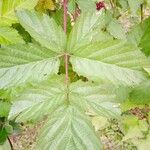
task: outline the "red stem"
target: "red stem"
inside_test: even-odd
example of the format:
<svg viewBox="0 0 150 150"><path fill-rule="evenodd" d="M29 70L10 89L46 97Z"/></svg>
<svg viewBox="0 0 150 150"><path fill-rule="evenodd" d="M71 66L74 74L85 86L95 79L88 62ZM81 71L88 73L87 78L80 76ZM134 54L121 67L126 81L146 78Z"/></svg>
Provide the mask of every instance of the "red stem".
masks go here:
<svg viewBox="0 0 150 150"><path fill-rule="evenodd" d="M68 60L69 58L67 54L66 53L64 57L65 61L65 67L66 79L65 81L68 86L69 77L68 70Z"/></svg>
<svg viewBox="0 0 150 150"><path fill-rule="evenodd" d="M65 34L67 31L67 0L64 0L63 3L64 15L64 19L63 17L64 21L64 24L63 25ZM65 65L66 78L65 81L68 86L69 77L68 70L69 67L68 66L68 61L69 59L68 54L66 54L64 55Z"/></svg>
<svg viewBox="0 0 150 150"><path fill-rule="evenodd" d="M67 28L67 0L65 0L63 1L64 15L64 31L66 34Z"/></svg>

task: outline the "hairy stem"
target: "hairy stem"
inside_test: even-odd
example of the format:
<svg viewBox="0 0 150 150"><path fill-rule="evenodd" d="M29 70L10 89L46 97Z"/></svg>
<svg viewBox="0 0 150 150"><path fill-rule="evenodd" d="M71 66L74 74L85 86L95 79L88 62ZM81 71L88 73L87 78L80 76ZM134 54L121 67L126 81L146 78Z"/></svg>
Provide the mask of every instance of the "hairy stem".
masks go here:
<svg viewBox="0 0 150 150"><path fill-rule="evenodd" d="M63 2L64 16L64 23L63 25L64 29L65 34L67 30L67 0L64 0Z"/></svg>
<svg viewBox="0 0 150 150"><path fill-rule="evenodd" d="M66 34L67 30L67 0L64 0L63 2L64 16L63 20L64 18L63 22L64 20L63 25L64 31ZM65 66L65 70L66 76L65 81L68 86L69 77L68 70L68 65L69 63L68 62L69 58L67 54L64 55Z"/></svg>
<svg viewBox="0 0 150 150"><path fill-rule="evenodd" d="M66 76L65 81L68 86L69 78L68 69L69 67L68 62L69 58L68 54L66 54L64 55L65 63L65 72Z"/></svg>

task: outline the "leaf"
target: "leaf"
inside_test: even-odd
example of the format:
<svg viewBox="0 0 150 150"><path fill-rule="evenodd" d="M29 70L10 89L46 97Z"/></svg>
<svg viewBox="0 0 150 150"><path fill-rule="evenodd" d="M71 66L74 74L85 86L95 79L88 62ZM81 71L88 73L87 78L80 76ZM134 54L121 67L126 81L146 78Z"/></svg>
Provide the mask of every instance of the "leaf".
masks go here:
<svg viewBox="0 0 150 150"><path fill-rule="evenodd" d="M20 43L24 43L23 39L22 38L15 29L14 29L10 27L4 26L6 27L0 27L0 44L11 44Z"/></svg>
<svg viewBox="0 0 150 150"><path fill-rule="evenodd" d="M150 53L150 47L149 43L150 37L148 33L150 32L149 30L150 26L150 18L146 19L141 25L141 23L137 25L133 26L133 27L130 32L129 32L127 37L129 42L138 47L140 47L141 51L145 53L148 56Z"/></svg>
<svg viewBox="0 0 150 150"><path fill-rule="evenodd" d="M102 147L99 140L95 134L91 124L83 114L73 107L69 106L71 107L65 107L67 108L57 110L52 116L50 116L47 122L43 128L39 138L38 147L40 149L45 150L49 149L58 150L74 150L78 149L83 150L100 150L103 148Z"/></svg>
<svg viewBox="0 0 150 150"><path fill-rule="evenodd" d="M40 81L47 78L49 75L58 73L59 65L59 61L56 54L45 48L43 48L39 46L31 44L27 45L23 45L19 44L21 45L11 45L0 49L0 88L7 88L20 85L31 81Z"/></svg>
<svg viewBox="0 0 150 150"><path fill-rule="evenodd" d="M9 113L11 105L9 102L4 102L0 100L0 117L7 117Z"/></svg>
<svg viewBox="0 0 150 150"><path fill-rule="evenodd" d="M95 2L94 0L85 0L87 1L83 0L76 0L77 3L83 12L92 12L96 9Z"/></svg>
<svg viewBox="0 0 150 150"><path fill-rule="evenodd" d="M145 67L144 69L150 76L150 67Z"/></svg>
<svg viewBox="0 0 150 150"><path fill-rule="evenodd" d="M76 99L76 103L73 104L80 105L80 108L87 110L93 110L96 114L109 118L117 118L119 117L121 112L120 111L119 104L117 101L116 103L117 95L115 95L115 88L112 84L112 87L111 84L104 84L96 85L88 83L80 82L73 83L71 87L71 91L72 95L70 96L74 103ZM85 108L82 106L86 106Z"/></svg>
<svg viewBox="0 0 150 150"><path fill-rule="evenodd" d="M2 145L0 145L0 150L11 150L10 144L9 144L8 140Z"/></svg>
<svg viewBox="0 0 150 150"><path fill-rule="evenodd" d="M62 28L56 24L56 23L53 19L48 16L44 14L42 15L34 11L21 10L23 11L17 11L17 16L21 25L25 28L26 32L27 30L31 36L44 47L45 47L52 50L53 51L59 53L64 51L65 50L66 38L65 33L64 33Z"/></svg>
<svg viewBox="0 0 150 150"><path fill-rule="evenodd" d="M0 145L4 144L6 140L8 135L6 130L4 129L6 128L0 128Z"/></svg>
<svg viewBox="0 0 150 150"><path fill-rule="evenodd" d="M18 31L18 32L24 40L26 43L30 43L32 39L31 38L31 37L27 31L25 31L25 29L18 23L14 24L11 26Z"/></svg>
<svg viewBox="0 0 150 150"><path fill-rule="evenodd" d="M70 13L74 13L75 12L76 4L76 0L70 0L68 3L68 10Z"/></svg>
<svg viewBox="0 0 150 150"><path fill-rule="evenodd" d="M55 10L55 5L53 1L54 0L39 0L35 8L37 11L42 12L46 12L48 10Z"/></svg>
<svg viewBox="0 0 150 150"><path fill-rule="evenodd" d="M92 123L95 128L96 131L101 130L102 130L107 127L109 123L107 118L99 116L96 116L92 118Z"/></svg>
<svg viewBox="0 0 150 150"><path fill-rule="evenodd" d="M129 132L124 136L122 140L124 141L134 139L141 138L145 137L144 136L142 132L138 126L133 127L135 128L131 128L127 131Z"/></svg>
<svg viewBox="0 0 150 150"><path fill-rule="evenodd" d="M25 122L29 120L30 121L35 121L39 119L45 115L50 113L54 111L58 107L64 104L65 102L65 88L66 88L62 80L62 77L61 79L57 78L51 78L51 80L47 81L43 81L43 83L39 85L40 84L35 84L34 86L29 88L29 89L24 91L21 95L14 99L16 100L16 101L12 107L11 112L10 110L9 118L14 119L16 116L16 121L19 122Z"/></svg>
<svg viewBox="0 0 150 150"><path fill-rule="evenodd" d="M1 0L2 2L2 8L0 20L0 24L4 25L8 24L6 25L11 25L12 23L16 23L17 21L16 17L15 16L14 10L19 10L23 8L26 9L33 9L36 4L37 4L38 0L31 0L33 1L29 0Z"/></svg>
<svg viewBox="0 0 150 150"><path fill-rule="evenodd" d="M139 120L139 127L142 132L147 133L149 130L149 124L148 124L146 119L142 119L144 120Z"/></svg>
<svg viewBox="0 0 150 150"><path fill-rule="evenodd" d="M54 12L51 12L50 16L53 18L58 25L59 27L60 25L63 29L63 13L64 15L63 9L61 9ZM67 17L67 36L70 32L72 27L71 22L71 21L70 17Z"/></svg>
<svg viewBox="0 0 150 150"><path fill-rule="evenodd" d="M16 101L13 105L8 118L12 119L16 118L16 121L19 122L34 121L39 119L44 116L42 115L49 114L53 111L61 106L65 105L69 105L77 107L80 110L84 112L89 110L89 108L95 111L99 114L108 117L108 118L113 117L118 117L120 114L120 109L116 107L113 107L117 104L115 101L116 95L110 92L109 93L107 86L101 85L100 86L91 84L90 83L85 84L81 82L76 82L70 85L69 90L69 94L64 82L64 78L58 76L58 77L54 78L54 77L47 81L44 81L40 84L36 84L31 87L20 94L20 96L16 97L15 100ZM69 96L66 100L66 96L67 92Z"/></svg>
<svg viewBox="0 0 150 150"><path fill-rule="evenodd" d="M144 25L145 29L144 27L144 33L140 41L139 45L142 49L143 52L148 56L150 53L150 42L149 44L150 38L150 34L149 36L150 30L150 19L149 17L146 21L145 19Z"/></svg>
<svg viewBox="0 0 150 150"><path fill-rule="evenodd" d="M97 114L111 118L111 117L116 118L120 115L120 111L119 107L116 107L118 103L115 102L116 96L114 93L114 89L108 85L98 85L90 82L85 83L80 81L72 83L67 87L64 81L64 76L55 76L38 84L34 84L26 90L22 92L19 96L15 97L15 101L13 105L9 114L9 119L14 119L19 122L35 121L41 119L45 114L48 118L48 121L42 130L39 139L39 143L38 147L45 150L50 149L70 150L71 149L90 149L97 150L102 149L100 142L97 139L89 122L86 118L85 112L92 110Z"/></svg>
<svg viewBox="0 0 150 150"><path fill-rule="evenodd" d="M76 23L73 28L69 36L68 42L67 45L67 51L72 53L80 47L88 44L92 42L93 42L95 36L99 35L99 33L104 25L105 21L104 18L104 14L101 10L100 14L92 13L89 12L83 13L82 14L76 22Z"/></svg>
<svg viewBox="0 0 150 150"><path fill-rule="evenodd" d="M126 102L125 100L123 104L122 102L121 108L122 112L126 112L132 109L135 109L136 107L144 109L143 108L145 107L142 105L136 104L132 101L130 100L126 100Z"/></svg>
<svg viewBox="0 0 150 150"><path fill-rule="evenodd" d="M142 71L142 66L148 65L149 63L148 59L139 51L141 50L136 49L130 45L123 41L111 40L104 42L98 42L84 46L78 49L72 51L73 54L70 59L74 71L83 76L95 81L105 80L106 81L110 81L114 84L123 84L131 86L137 84L146 79L143 74Z"/></svg>
<svg viewBox="0 0 150 150"><path fill-rule="evenodd" d="M136 16L137 11L140 7L140 6L143 2L143 0L128 0L128 2L131 12L133 16Z"/></svg>
<svg viewBox="0 0 150 150"><path fill-rule="evenodd" d="M148 135L146 139L142 139L134 140L133 143L138 149L139 150L144 150L149 149L150 145L150 141L149 143L150 139L150 135Z"/></svg>
<svg viewBox="0 0 150 150"><path fill-rule="evenodd" d="M125 31L122 26L117 19L112 18L112 19L108 25L107 29L111 35L118 39L124 39L125 41L126 37Z"/></svg>
<svg viewBox="0 0 150 150"><path fill-rule="evenodd" d="M133 103L138 104L149 104L150 102L150 81L145 81L147 82L142 83L133 89L130 93L130 99Z"/></svg>

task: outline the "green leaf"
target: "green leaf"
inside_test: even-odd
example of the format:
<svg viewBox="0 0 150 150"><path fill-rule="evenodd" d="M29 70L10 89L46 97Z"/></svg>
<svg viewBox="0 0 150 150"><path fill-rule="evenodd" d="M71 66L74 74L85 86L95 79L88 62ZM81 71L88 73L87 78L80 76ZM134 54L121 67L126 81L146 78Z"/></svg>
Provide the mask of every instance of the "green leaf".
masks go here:
<svg viewBox="0 0 150 150"><path fill-rule="evenodd" d="M119 103L115 102L117 101L117 96L115 93L115 88L112 84L112 87L111 84L104 84L96 85L88 83L80 82L81 81L74 83L73 83L71 87L71 93L73 93L69 96L74 100L74 103L76 99L76 103L74 104L80 105L81 108L84 109L83 106L87 106L85 108L85 110L93 110L96 114L109 118L117 118L120 116L121 112L120 113Z"/></svg>
<svg viewBox="0 0 150 150"><path fill-rule="evenodd" d="M37 12L33 11L22 10L17 12L17 16L21 25L25 28L26 32L27 30L31 36L44 47L48 48L55 52L59 53L65 51L66 40L66 36L64 32L63 31L62 27L58 26L54 19L44 14L42 15Z"/></svg>
<svg viewBox="0 0 150 150"><path fill-rule="evenodd" d="M83 12L93 12L96 8L95 1L93 0L85 0L87 1L83 0L76 0L77 3Z"/></svg>
<svg viewBox="0 0 150 150"><path fill-rule="evenodd" d="M51 12L50 16L53 18L58 25L59 27L60 25L63 29L63 13L64 15L63 9L60 9L54 12ZM71 21L70 17L67 17L67 36L69 34L72 28Z"/></svg>
<svg viewBox="0 0 150 150"><path fill-rule="evenodd" d="M126 37L125 31L122 26L117 19L112 18L112 19L108 25L107 29L111 35L118 39L124 39L125 41Z"/></svg>
<svg viewBox="0 0 150 150"><path fill-rule="evenodd" d="M6 128L0 128L0 145L4 144L6 140L8 135L6 130L4 129Z"/></svg>
<svg viewBox="0 0 150 150"><path fill-rule="evenodd" d="M74 13L75 12L76 4L76 0L70 0L68 3L68 10L70 13Z"/></svg>
<svg viewBox="0 0 150 150"><path fill-rule="evenodd" d="M96 116L92 118L92 123L95 128L96 131L105 129L109 124L109 122L107 118L100 116Z"/></svg>
<svg viewBox="0 0 150 150"><path fill-rule="evenodd" d="M19 10L23 8L26 9L34 9L34 7L37 3L38 0L31 0L33 1L29 0L1 0L1 11L0 24L4 25L8 24L6 25L11 25L12 23L16 23L17 21L16 17L15 16L14 10Z"/></svg>
<svg viewBox="0 0 150 150"><path fill-rule="evenodd" d="M144 69L150 76L150 67L144 67Z"/></svg>
<svg viewBox="0 0 150 150"><path fill-rule="evenodd" d="M137 25L133 26L133 27L129 33L128 32L128 36L127 38L129 42L136 46L141 48L141 51L145 53L148 56L150 53L150 46L149 42L150 38L149 34L150 30L150 18L146 19L141 25L141 23Z"/></svg>
<svg viewBox="0 0 150 150"><path fill-rule="evenodd" d="M82 14L76 22L69 36L68 42L67 45L67 51L72 53L78 49L80 47L88 44L94 41L95 40L95 36L99 35L103 26L105 22L104 17L105 19L104 14L101 10L100 14L92 13L89 12L83 13Z"/></svg>
<svg viewBox="0 0 150 150"><path fill-rule="evenodd" d="M130 99L133 103L138 104L149 104L150 102L150 81L147 81L143 83L134 88L130 93Z"/></svg>
<svg viewBox="0 0 150 150"><path fill-rule="evenodd" d="M41 119L45 114L48 118L48 121L43 128L39 139L39 143L38 147L45 150L50 149L57 149L67 150L74 149L90 149L97 150L102 149L100 142L97 139L94 133L91 125L86 118L85 113L91 110L102 116L117 118L120 114L120 109L117 105L116 100L116 96L114 93L114 87L109 85L105 84L98 85L90 82L85 83L81 81L76 82L72 83L67 87L64 81L64 76L56 76L44 81L39 84L34 84L18 96L14 98L15 101L13 105L9 114L9 119L14 119L18 122L35 121Z"/></svg>
<svg viewBox="0 0 150 150"><path fill-rule="evenodd" d="M139 150L145 150L149 149L150 145L150 141L149 143L150 139L150 135L149 133L146 139L142 139L134 140L133 143L138 149Z"/></svg>
<svg viewBox="0 0 150 150"><path fill-rule="evenodd" d="M137 15L137 11L140 7L140 6L143 2L143 0L128 0L128 2L132 15L135 16Z"/></svg>
<svg viewBox="0 0 150 150"><path fill-rule="evenodd" d="M7 117L9 113L10 109L11 106L9 102L6 102L0 101L0 117Z"/></svg>
<svg viewBox="0 0 150 150"><path fill-rule="evenodd" d="M85 116L75 108L73 107L65 107L67 108L57 110L54 114L50 116L47 122L43 128L39 138L38 147L40 149L45 150L49 149L58 150L78 150L76 149L85 150L100 150L103 148L102 147L99 140L95 134L91 124Z"/></svg>
<svg viewBox="0 0 150 150"><path fill-rule="evenodd" d="M110 40L112 41L103 42L99 42L83 46L75 50L73 50L73 56L71 56L70 61L73 67L73 70L78 73L78 74L93 80L97 81L101 80L110 81L115 84L119 84L132 85L138 84L142 81L146 79L143 74L142 71L143 70L142 66L148 65L149 61L137 48L133 47L125 42L124 41Z"/></svg>
<svg viewBox="0 0 150 150"><path fill-rule="evenodd" d="M64 78L60 78L59 76L46 81L43 81L40 85L38 84L33 85L33 86L21 93L21 95L15 98L15 102L16 101L13 105L8 118L12 119L16 118L16 122L34 121L39 119L44 116L42 115L49 114L53 111L59 107L67 104L68 105L74 106L84 112L89 110L89 108L95 111L96 111L97 114L105 116L109 118L112 117L118 117L120 114L120 110L117 106L117 103L115 102L116 98L115 94L112 92L113 86L110 91L107 91L109 86L103 85L94 85L90 83L76 82L71 84L69 88L69 91L67 90L64 82ZM66 96L67 92L69 96L67 99Z"/></svg>
<svg viewBox="0 0 150 150"><path fill-rule="evenodd" d="M149 43L150 39L150 33L149 35L150 31L150 19L149 17L146 21L145 19L144 26L144 33L141 39L139 46L141 47L143 52L147 55L149 55L150 53L150 41Z"/></svg>
<svg viewBox="0 0 150 150"><path fill-rule="evenodd" d="M26 83L26 82L35 81L40 81L47 78L49 75L58 73L59 65L59 59L58 59L56 54L45 48L43 48L39 46L31 44L27 45L23 45L19 44L21 45L11 45L0 49L0 88L7 88L15 86Z"/></svg>
<svg viewBox="0 0 150 150"><path fill-rule="evenodd" d="M0 44L11 44L20 43L24 43L23 39L22 38L15 29L14 29L10 27L6 27L8 26L4 27L0 27Z"/></svg>
<svg viewBox="0 0 150 150"><path fill-rule="evenodd" d="M10 144L9 144L8 140L2 145L0 145L0 150L11 150Z"/></svg>
<svg viewBox="0 0 150 150"><path fill-rule="evenodd" d="M55 78L51 78L51 80L47 81L43 81L40 85L38 84L33 85L33 87L31 87L27 90L23 91L21 95L14 99L16 100L16 101L12 107L11 112L10 110L9 118L14 119L16 116L16 121L19 122L25 122L29 120L30 121L35 121L39 119L45 115L50 113L52 112L60 106L64 104L65 102L65 88L66 88L62 80L62 77L60 80L57 76L56 80Z"/></svg>
<svg viewBox="0 0 150 150"><path fill-rule="evenodd" d="M141 138L145 137L144 136L142 132L138 126L136 126L134 127L129 129L127 133L123 138L122 140L124 141L134 139Z"/></svg>

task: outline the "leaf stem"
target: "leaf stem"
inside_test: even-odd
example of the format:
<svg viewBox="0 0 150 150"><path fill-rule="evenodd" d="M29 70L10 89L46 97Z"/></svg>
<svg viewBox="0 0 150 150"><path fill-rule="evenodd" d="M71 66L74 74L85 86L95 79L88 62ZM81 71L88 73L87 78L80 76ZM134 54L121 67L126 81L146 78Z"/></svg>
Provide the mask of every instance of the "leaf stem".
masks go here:
<svg viewBox="0 0 150 150"><path fill-rule="evenodd" d="M11 150L15 150L13 148L13 145L9 137L7 137L9 143L11 148Z"/></svg>
<svg viewBox="0 0 150 150"><path fill-rule="evenodd" d="M143 5L142 3L140 7L141 9L141 22L143 22L144 16L143 9Z"/></svg>
<svg viewBox="0 0 150 150"><path fill-rule="evenodd" d="M67 31L67 0L63 0L63 4L64 14L64 24L63 25L65 34Z"/></svg>
<svg viewBox="0 0 150 150"><path fill-rule="evenodd" d="M68 62L69 58L68 54L66 54L64 55L65 63L65 72L66 76L65 81L68 86L69 78L68 68L69 68Z"/></svg>
<svg viewBox="0 0 150 150"><path fill-rule="evenodd" d="M67 30L67 0L63 0L63 6L64 12L63 25L64 31L66 34ZM65 79L66 85L68 85L69 77L68 68L69 68L68 64L70 64L68 62L69 58L68 54L65 54L64 57L65 64L65 68L66 78Z"/></svg>

